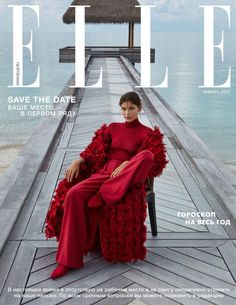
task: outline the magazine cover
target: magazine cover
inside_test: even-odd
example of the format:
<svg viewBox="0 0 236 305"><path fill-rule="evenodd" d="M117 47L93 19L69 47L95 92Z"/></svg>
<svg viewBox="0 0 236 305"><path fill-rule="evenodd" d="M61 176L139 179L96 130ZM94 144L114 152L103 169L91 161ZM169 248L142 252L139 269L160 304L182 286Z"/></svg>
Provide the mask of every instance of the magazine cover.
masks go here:
<svg viewBox="0 0 236 305"><path fill-rule="evenodd" d="M0 304L173 304L235 304L236 300L236 119L236 82L235 78L236 46L236 5L234 0L131 0L127 1L85 0L1 0L0 5L0 299Z"/></svg>

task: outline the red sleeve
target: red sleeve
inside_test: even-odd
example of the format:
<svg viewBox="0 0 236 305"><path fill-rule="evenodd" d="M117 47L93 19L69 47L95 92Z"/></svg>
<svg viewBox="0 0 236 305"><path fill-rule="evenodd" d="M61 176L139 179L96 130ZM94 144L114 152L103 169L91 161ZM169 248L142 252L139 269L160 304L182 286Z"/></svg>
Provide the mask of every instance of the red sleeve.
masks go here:
<svg viewBox="0 0 236 305"><path fill-rule="evenodd" d="M150 177L154 177L159 176L162 174L163 170L166 166L169 161L167 159L167 154L166 150L165 145L163 142L164 134L160 131L159 127L155 126L154 130L150 130L142 145L139 150L139 151L144 150L149 150L153 153L154 157L154 160L153 165L150 171L148 176Z"/></svg>
<svg viewBox="0 0 236 305"><path fill-rule="evenodd" d="M112 139L111 138L111 134L110 130L112 122L106 129L104 129L102 136L103 136L104 146L105 151L107 154L110 150L111 143Z"/></svg>
<svg viewBox="0 0 236 305"><path fill-rule="evenodd" d="M90 144L86 147L84 151L80 153L80 157L82 157L85 161L86 165L87 165L91 168L92 172L94 172L102 166L106 160L109 149L109 144L108 142L104 143L104 137L109 139L109 133L107 130L108 128L106 124L103 124L102 127L97 130L94 135Z"/></svg>

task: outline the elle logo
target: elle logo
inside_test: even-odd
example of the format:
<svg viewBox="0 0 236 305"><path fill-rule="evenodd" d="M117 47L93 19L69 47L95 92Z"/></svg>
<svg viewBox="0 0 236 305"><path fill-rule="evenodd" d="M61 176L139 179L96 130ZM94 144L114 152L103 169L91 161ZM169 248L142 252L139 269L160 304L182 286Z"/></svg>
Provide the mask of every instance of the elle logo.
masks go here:
<svg viewBox="0 0 236 305"><path fill-rule="evenodd" d="M231 88L231 67L229 67L227 80L223 84L215 86L214 83L214 49L216 48L220 49L222 62L224 59L224 32L222 31L221 41L218 45L214 45L214 9L218 8L224 11L227 15L229 26L230 29L230 6L208 5L200 5L204 10L204 83L201 88ZM22 87L40 87L40 69L38 66L37 76L35 80L31 85L23 85L23 48L28 48L32 60L32 36L33 34L31 30L30 41L25 46L23 43L23 8L29 8L33 10L37 16L38 28L39 26L39 6L35 5L8 5L13 8L13 83L11 87L17 88ZM75 85L70 87L76 88L83 87L102 87L102 68L101 66L98 82L90 86L85 86L85 7L90 7L89 5L81 6L72 6L75 10ZM168 88L168 67L166 67L165 76L163 82L158 85L152 86L150 78L150 11L153 6L149 6L136 6L141 8L141 83L139 87Z"/></svg>

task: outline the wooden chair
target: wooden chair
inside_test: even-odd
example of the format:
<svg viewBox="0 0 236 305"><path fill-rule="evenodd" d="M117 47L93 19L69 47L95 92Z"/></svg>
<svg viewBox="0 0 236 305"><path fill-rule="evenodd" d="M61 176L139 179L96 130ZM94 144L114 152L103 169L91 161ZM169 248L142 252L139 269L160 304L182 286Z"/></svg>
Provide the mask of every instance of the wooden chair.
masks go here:
<svg viewBox="0 0 236 305"><path fill-rule="evenodd" d="M157 228L156 214L155 203L155 194L153 190L154 180L154 178L147 178L146 181L146 200L148 204L148 208L149 216L151 227L151 231L153 236L157 236L158 233Z"/></svg>

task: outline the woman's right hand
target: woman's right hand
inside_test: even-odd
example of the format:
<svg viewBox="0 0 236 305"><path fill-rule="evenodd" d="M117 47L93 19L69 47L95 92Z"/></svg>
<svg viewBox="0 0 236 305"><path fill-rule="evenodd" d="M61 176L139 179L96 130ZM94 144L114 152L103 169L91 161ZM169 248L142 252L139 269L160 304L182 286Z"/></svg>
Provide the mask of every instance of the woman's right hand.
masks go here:
<svg viewBox="0 0 236 305"><path fill-rule="evenodd" d="M82 159L78 159L80 160L74 160L70 166L69 166L65 172L65 177L66 177L68 182L71 182L75 176L75 178L77 178L79 173L80 164L82 161Z"/></svg>

